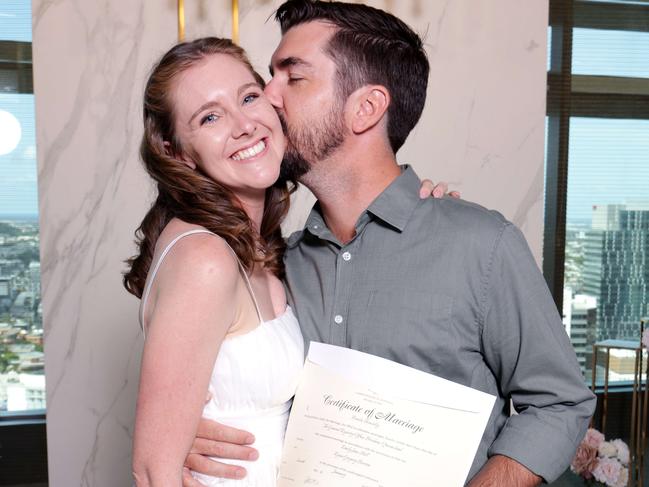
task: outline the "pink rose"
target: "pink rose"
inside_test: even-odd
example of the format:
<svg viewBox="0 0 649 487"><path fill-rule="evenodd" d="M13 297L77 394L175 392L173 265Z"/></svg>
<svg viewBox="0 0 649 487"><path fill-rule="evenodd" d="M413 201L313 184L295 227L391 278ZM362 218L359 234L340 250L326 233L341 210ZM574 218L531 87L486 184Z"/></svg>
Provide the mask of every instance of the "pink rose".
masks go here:
<svg viewBox="0 0 649 487"><path fill-rule="evenodd" d="M584 442L582 442L579 446L573 459L571 465L571 470L580 475L586 479L590 479L592 477L591 473L598 464L597 452L597 448L589 445Z"/></svg>
<svg viewBox="0 0 649 487"><path fill-rule="evenodd" d="M600 458L596 466L593 470L593 476L596 480L605 484L608 486L614 487L618 482L622 468L621 464L616 459L608 458Z"/></svg>
<svg viewBox="0 0 649 487"><path fill-rule="evenodd" d="M629 472L627 468L622 468L617 482L614 487L627 487L629 478Z"/></svg>
<svg viewBox="0 0 649 487"><path fill-rule="evenodd" d="M615 457L617 454L617 449L615 445L611 442L604 441L600 444L598 448L598 452L600 457Z"/></svg>
<svg viewBox="0 0 649 487"><path fill-rule="evenodd" d="M630 454L629 449L626 443L620 439L616 439L611 442L617 449L617 456L620 461L623 465L628 465L630 460Z"/></svg>
<svg viewBox="0 0 649 487"><path fill-rule="evenodd" d="M589 428L586 433L582 443L585 443L597 449L604 440L605 439L604 435L597 430L592 428Z"/></svg>

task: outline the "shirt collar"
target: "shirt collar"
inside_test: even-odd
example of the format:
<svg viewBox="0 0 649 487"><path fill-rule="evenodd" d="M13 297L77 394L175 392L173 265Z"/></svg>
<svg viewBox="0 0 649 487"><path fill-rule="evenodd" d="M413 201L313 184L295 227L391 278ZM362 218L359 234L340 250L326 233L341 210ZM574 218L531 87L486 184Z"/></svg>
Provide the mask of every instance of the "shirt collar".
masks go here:
<svg viewBox="0 0 649 487"><path fill-rule="evenodd" d="M419 178L410 165L401 165L402 172L370 205L358 221L362 221L366 212L381 220L399 231L403 231L413 211L420 201L419 190L421 183ZM305 224L305 230L319 238L325 238L331 234L325 223L319 204L315 203ZM301 232L294 240L298 240L304 233Z"/></svg>
<svg viewBox="0 0 649 487"><path fill-rule="evenodd" d="M421 183L419 178L410 165L403 165L401 175L390 184L370 205L366 211L370 213L401 232L403 231L415 208L420 202L419 191Z"/></svg>
<svg viewBox="0 0 649 487"><path fill-rule="evenodd" d="M321 237L324 232L329 230L328 229L321 211L320 205L318 201L316 201L306 221L304 229L316 236Z"/></svg>

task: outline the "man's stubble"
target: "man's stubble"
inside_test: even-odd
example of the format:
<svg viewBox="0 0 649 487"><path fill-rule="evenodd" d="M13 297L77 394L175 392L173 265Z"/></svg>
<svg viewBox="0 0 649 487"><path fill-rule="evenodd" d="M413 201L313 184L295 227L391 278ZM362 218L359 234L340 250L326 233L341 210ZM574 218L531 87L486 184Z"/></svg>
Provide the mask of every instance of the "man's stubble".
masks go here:
<svg viewBox="0 0 649 487"><path fill-rule="evenodd" d="M287 138L287 146L281 166L280 173L280 179L298 181L312 169L315 164L328 158L341 146L345 139L346 131L343 120L343 111L341 106L332 106L325 116L317 120L313 119L303 122L299 125L289 125L282 113L278 113L284 132Z"/></svg>

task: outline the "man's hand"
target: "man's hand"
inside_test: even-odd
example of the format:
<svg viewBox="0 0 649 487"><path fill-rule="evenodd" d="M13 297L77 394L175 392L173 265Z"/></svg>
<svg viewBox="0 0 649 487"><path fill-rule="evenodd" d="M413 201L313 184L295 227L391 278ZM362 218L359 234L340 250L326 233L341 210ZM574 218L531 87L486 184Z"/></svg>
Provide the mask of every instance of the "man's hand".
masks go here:
<svg viewBox="0 0 649 487"><path fill-rule="evenodd" d="M429 197L440 198L446 195L456 198L460 198L460 194L458 191L454 191L448 192L448 186L446 182L441 182L435 185L430 179L423 180L420 188L419 195L421 199L425 199Z"/></svg>
<svg viewBox="0 0 649 487"><path fill-rule="evenodd" d="M206 457L217 457L225 459L256 460L259 455L256 449L246 445L252 444L255 440L254 436L250 433L240 430L206 419L201 419L192 447L185 461L185 467L183 473L183 487L202 487L201 483L192 478L189 469L211 476L223 478L240 479L246 476L246 468L215 461Z"/></svg>
<svg viewBox="0 0 649 487"><path fill-rule="evenodd" d="M469 483L466 487L535 487L541 484L542 478L538 476L529 470L523 465L508 457L500 455L493 455L487 462L473 479Z"/></svg>

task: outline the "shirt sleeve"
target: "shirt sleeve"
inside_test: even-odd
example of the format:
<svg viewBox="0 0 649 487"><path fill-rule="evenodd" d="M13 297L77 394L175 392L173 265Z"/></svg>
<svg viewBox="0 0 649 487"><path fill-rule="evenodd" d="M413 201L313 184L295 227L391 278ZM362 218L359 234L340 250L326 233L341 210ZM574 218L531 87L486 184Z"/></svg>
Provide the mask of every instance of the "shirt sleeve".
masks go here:
<svg viewBox="0 0 649 487"><path fill-rule="evenodd" d="M485 285L482 307L482 344L486 361L496 377L502 396L510 398L517 413L510 416L488 452L489 456L499 454L512 458L550 483L562 474L569 465L577 447L584 435L596 404L596 398L586 386L578 365L575 353L569 340L545 281L537 266L522 234L514 225L507 223L494 247Z"/></svg>

